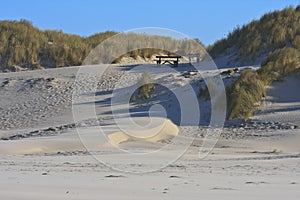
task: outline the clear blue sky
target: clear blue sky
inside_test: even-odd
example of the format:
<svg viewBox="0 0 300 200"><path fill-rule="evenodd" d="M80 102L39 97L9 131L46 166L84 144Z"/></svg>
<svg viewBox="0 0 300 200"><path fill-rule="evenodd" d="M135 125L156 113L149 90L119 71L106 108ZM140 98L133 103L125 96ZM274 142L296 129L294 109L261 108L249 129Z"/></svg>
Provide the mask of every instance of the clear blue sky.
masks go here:
<svg viewBox="0 0 300 200"><path fill-rule="evenodd" d="M46 1L38 0L6 0L1 2L0 20L12 20L27 19L40 29L55 29L70 33L86 36L99 32L108 30L119 31L125 31L131 29L143 27L159 27L173 29L183 33L191 37L198 38L206 45L211 44L218 39L226 36L235 26L245 24L254 19L259 19L263 14L267 12L284 8L290 5L296 6L300 4L300 0L253 0L249 1L235 0L184 0L180 1L172 0L138 0L134 1L116 0L50 0Z"/></svg>

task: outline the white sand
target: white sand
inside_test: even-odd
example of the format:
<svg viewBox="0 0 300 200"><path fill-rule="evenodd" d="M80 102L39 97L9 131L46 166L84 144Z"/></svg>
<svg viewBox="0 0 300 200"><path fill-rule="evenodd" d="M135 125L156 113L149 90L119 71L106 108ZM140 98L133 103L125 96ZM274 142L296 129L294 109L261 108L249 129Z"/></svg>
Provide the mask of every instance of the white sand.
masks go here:
<svg viewBox="0 0 300 200"><path fill-rule="evenodd" d="M261 112L258 112L253 118L266 121L274 121L287 122L296 124L300 125L300 94L299 90L300 82L300 74L294 75L286 78L281 82L274 82L269 88L267 93L267 97L262 103L261 108Z"/></svg>
<svg viewBox="0 0 300 200"><path fill-rule="evenodd" d="M115 81L119 79L124 72L117 68L110 69L109 74L113 74L113 78L104 77L101 82L97 76L87 79L87 88L99 81L99 90L96 99L96 113L105 134L101 136L96 122L83 112L81 121L77 130L72 126L73 120L71 106L71 89L78 67L6 74L1 74L0 79L1 110L0 115L1 124L0 136L16 140L0 140L0 199L22 200L49 199L150 199L245 199L299 199L300 193L300 167L299 130L275 130L265 133L248 130L252 137L226 139L222 137L218 142L212 152L204 159L199 159L199 152L203 139L203 131L198 130L197 135L193 133L194 127L190 126L177 127L169 120L160 120L143 131L124 126L118 129L111 118L110 107L107 103L110 96L106 91L112 88ZM187 84L188 80L175 74L157 73L156 78L176 87L178 83ZM287 103L273 101L273 105L297 105L300 101L295 91L291 92ZM190 140L194 142L183 156L170 161L181 149L185 149L185 143ZM126 77L127 84L142 72L136 71ZM124 172L134 169L145 171L154 171L150 173L133 174ZM286 117L291 113L292 119L298 119L297 111L288 108ZM84 102L79 106L82 111L88 108L89 102ZM233 129L225 129L224 135L233 135ZM172 99L164 99L173 109ZM206 71L205 76L212 76L217 73ZM88 152L82 142L86 143L93 155ZM140 122L148 124L143 115ZM275 112L275 116L282 116L282 112ZM123 172L113 170L111 168L122 169ZM176 114L175 106L171 113ZM273 85L278 90L280 85ZM28 137L23 139L18 134ZM183 72L187 68L180 68ZM160 148L165 151L159 152ZM146 152L141 154L135 152ZM275 92L273 96L279 93Z"/></svg>
<svg viewBox="0 0 300 200"><path fill-rule="evenodd" d="M151 120L154 125L147 129L132 129L132 127L127 127L130 129L113 133L108 135L109 142L115 145L128 141L142 141L153 142L157 142L170 139L178 135L179 130L176 125L171 122L170 120L162 118L151 118ZM146 123L150 123L150 118L146 118L145 117L141 118L136 118L137 122L135 123ZM157 121L155 122L152 121Z"/></svg>
<svg viewBox="0 0 300 200"><path fill-rule="evenodd" d="M41 199L100 199L147 199L197 199L201 198L210 199L233 199L238 196L244 199L298 199L300 194L299 187L300 182L299 169L300 162L299 154L284 152L272 153L272 142L261 142L249 141L220 141L220 146L214 150L214 154L210 154L206 159L200 161L197 155L198 147L192 147L184 157L166 168L158 172L137 175L114 171L93 159L90 155L78 150L82 149L74 147L73 151L67 148L69 144L65 142L65 151L58 153L39 154L25 155L12 155L2 154L0 162L0 195L1 199L26 199L30 200ZM43 139L36 138L32 145L52 145L43 143ZM133 167L129 164L122 163L123 156L114 157L119 159L118 164L127 167ZM58 143L63 141L64 135L56 139ZM159 159L162 161L169 158L162 155ZM145 165L142 167L151 169L152 165ZM16 145L15 141L10 141L11 145Z"/></svg>

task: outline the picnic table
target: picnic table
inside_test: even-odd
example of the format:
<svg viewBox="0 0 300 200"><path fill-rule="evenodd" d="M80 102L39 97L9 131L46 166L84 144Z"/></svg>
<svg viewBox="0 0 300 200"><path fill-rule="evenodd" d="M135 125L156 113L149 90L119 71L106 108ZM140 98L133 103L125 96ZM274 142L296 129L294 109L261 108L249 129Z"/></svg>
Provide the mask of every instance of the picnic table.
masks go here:
<svg viewBox="0 0 300 200"><path fill-rule="evenodd" d="M192 63L193 59L196 59L197 64L198 63L201 61L201 57L200 54L196 54L198 53L194 54L188 54L189 62L190 66Z"/></svg>
<svg viewBox="0 0 300 200"><path fill-rule="evenodd" d="M155 57L159 60L155 60L157 61L157 65L162 65L168 63L174 66L174 67L178 67L178 63L180 58L182 58L182 56L172 55L167 55L165 56L157 56Z"/></svg>

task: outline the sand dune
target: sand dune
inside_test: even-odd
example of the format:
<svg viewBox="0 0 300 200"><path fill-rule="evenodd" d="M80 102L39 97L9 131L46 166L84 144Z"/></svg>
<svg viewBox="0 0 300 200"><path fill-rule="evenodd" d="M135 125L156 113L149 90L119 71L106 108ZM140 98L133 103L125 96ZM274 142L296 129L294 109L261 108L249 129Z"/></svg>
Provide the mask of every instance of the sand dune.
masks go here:
<svg viewBox="0 0 300 200"><path fill-rule="evenodd" d="M151 128L149 128L141 130L135 129L136 130L132 129L134 127L128 127L129 129L127 130L116 132L108 135L109 141L112 144L117 145L124 142L129 141L139 141L156 142L164 140L170 139L178 135L179 130L176 125L172 123L169 119L157 118L152 118L151 121L157 126L152 125ZM150 119L151 118L137 118L133 119L139 121L136 123L142 123L140 122L146 123L151 120Z"/></svg>
<svg viewBox="0 0 300 200"><path fill-rule="evenodd" d="M300 94L299 90L300 80L300 75L296 74L289 77L284 78L282 82L276 82L271 85L267 92L267 98L262 101L261 111L257 113L254 117L254 119L258 119L264 121L270 121L287 122L295 124L300 126Z"/></svg>
<svg viewBox="0 0 300 200"><path fill-rule="evenodd" d="M289 79L285 82L273 84L274 89L269 90L266 106L262 113L254 116L260 123L224 128L220 137L211 153L199 160L199 151L204 142L207 128L188 124L178 126L180 121L178 109L174 96L160 88L153 100L145 103L140 107L130 103L131 119L124 115L124 105L120 104L111 107L110 102L113 95L111 91L120 79L124 79L117 90L121 95L116 95L119 100L128 96L121 88L128 86L142 74L143 70L135 70L125 73L134 66L121 67L113 64L108 69L106 75L100 78L96 73L87 78L83 77L86 84L78 86L84 91L91 91L92 86L97 85L95 97L87 92L81 102L77 102L80 120L74 122L72 111L72 90L78 67L0 74L0 122L0 194L0 199L24 200L47 199L170 199L233 199L237 196L243 199L299 199L300 170L299 129L284 128L280 130L272 120L297 123L299 118L298 106L300 101L298 89L299 79ZM190 83L196 90L203 81L197 81L203 77L212 77L219 75L218 71L205 71L201 74L187 78L181 75L190 67L179 67L177 72L170 74L165 66L158 68L154 65L146 65L154 71L155 79L173 89L181 88ZM201 118L206 124L209 119L209 102L200 101ZM156 102L169 109L164 114L151 107ZM223 77L226 85L240 74L235 74L233 78ZM93 105L93 115L85 112ZM186 95L186 87L180 95ZM137 124L132 127L130 119ZM134 174L135 171L148 173ZM149 114L149 110L156 111ZM113 118L115 113L117 118ZM272 129L267 127L272 125ZM116 112L112 113L113 108Z"/></svg>

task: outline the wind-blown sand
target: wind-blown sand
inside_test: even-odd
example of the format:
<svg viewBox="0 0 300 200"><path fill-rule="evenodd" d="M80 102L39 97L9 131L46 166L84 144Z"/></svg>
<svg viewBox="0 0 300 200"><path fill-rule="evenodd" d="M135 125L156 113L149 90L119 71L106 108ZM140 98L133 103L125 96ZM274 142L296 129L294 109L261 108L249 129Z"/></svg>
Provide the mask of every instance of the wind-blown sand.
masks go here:
<svg viewBox="0 0 300 200"><path fill-rule="evenodd" d="M153 123L157 125L158 126L153 126L153 124L150 128L146 129L137 129L135 130L131 128L133 127L127 127L130 129L113 133L108 135L109 142L115 145L121 144L121 143L129 141L140 141L157 142L170 139L178 135L179 130L176 125L169 120L170 119L158 118L151 118L152 124ZM136 118L137 123L149 123L150 119L150 118L147 118L143 117L141 118ZM155 121L157 122L152 122Z"/></svg>
<svg viewBox="0 0 300 200"><path fill-rule="evenodd" d="M105 76L100 79L96 76L88 78L86 87L90 87L93 83L97 83L98 89L94 102L85 102L78 105L84 110L90 103L96 106L97 119L82 116L84 120L75 123L72 114L72 90L78 67L4 74L0 75L0 121L0 137L0 199L24 200L47 199L191 199L277 199L300 199L300 168L299 129L289 127L282 129L274 121L273 128L268 128L270 122L274 119L278 122L292 122L296 125L299 115L296 109L290 106L299 104L297 87L289 85L300 79L293 78L281 83L274 83L274 90L269 90L268 95L274 97L279 94L276 90L285 91L289 88L288 103L279 98L273 98L270 107L265 107L262 114L255 115L254 119L262 122L251 125L224 128L222 134L213 151L203 159L199 159L199 153L205 134L205 127L195 130L193 126L176 126L176 117L170 120L159 120L158 126L152 125L152 129L159 128L156 134L145 130L143 135L134 135L141 130L121 130L117 127L111 117L109 101L111 95L110 91L129 67L123 68L114 65L110 67ZM156 78L177 88L200 77L183 78L180 71L176 74L160 73L155 74ZM176 116L176 103L169 94L162 94L162 98L154 100L171 107L170 114ZM170 157L180 149L185 149L186 140L191 140L191 145L183 156L169 163ZM132 105L131 110L142 123L147 123L143 110ZM154 172L138 174L112 170L112 168L127 171L135 169ZM125 76L127 84L142 72L135 71ZM201 113L202 120L207 118L207 102L202 102ZM284 118L282 112L275 111L271 116L267 111L284 106ZM140 155L149 161L135 160L136 152L147 152ZM163 153L151 157L149 153L167 147ZM203 71L205 76L214 76L216 71ZM91 151L89 153L83 143L83 139ZM123 157L128 152L132 153L132 157ZM104 135L99 135L99 123ZM181 67L177 70L185 71L189 68ZM155 169L165 163L167 167ZM230 82L230 78L223 77L226 82ZM173 137L179 140L173 143ZM96 157L104 158L100 162ZM155 64L149 66L155 68ZM268 118L273 116L278 118Z"/></svg>

